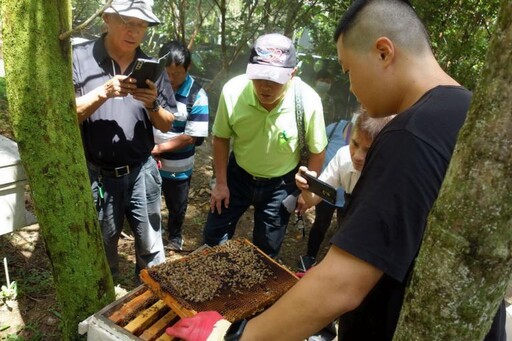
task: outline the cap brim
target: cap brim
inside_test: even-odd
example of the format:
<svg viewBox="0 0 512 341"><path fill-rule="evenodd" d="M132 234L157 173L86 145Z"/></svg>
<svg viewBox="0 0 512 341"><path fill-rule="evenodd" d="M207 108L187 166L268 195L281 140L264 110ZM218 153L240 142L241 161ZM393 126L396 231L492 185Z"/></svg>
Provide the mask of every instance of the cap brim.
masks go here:
<svg viewBox="0 0 512 341"><path fill-rule="evenodd" d="M292 77L293 68L287 68L265 65L249 63L247 66L246 73L247 78L252 80L257 79L267 80L275 82L280 84L284 84L288 82Z"/></svg>
<svg viewBox="0 0 512 341"><path fill-rule="evenodd" d="M106 13L117 13L123 16L132 17L143 20L148 22L149 26L152 26L160 24L159 19L150 11L137 8L124 8L124 6L117 6L114 10L111 6L104 11Z"/></svg>

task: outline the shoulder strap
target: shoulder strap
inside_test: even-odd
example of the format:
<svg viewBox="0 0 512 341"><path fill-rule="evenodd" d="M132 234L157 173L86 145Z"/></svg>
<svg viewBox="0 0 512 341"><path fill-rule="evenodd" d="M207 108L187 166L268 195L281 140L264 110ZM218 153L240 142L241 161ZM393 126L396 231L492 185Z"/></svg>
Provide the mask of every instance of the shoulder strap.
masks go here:
<svg viewBox="0 0 512 341"><path fill-rule="evenodd" d="M338 126L341 122L341 120L339 121L337 121L334 126L327 138L328 142L330 141L336 130Z"/></svg>
<svg viewBox="0 0 512 341"><path fill-rule="evenodd" d="M301 91L301 81L297 78L294 83L295 107L296 120L298 133L298 139L300 155L300 165L306 165L309 157L309 151L306 143L305 134L304 114L304 110Z"/></svg>

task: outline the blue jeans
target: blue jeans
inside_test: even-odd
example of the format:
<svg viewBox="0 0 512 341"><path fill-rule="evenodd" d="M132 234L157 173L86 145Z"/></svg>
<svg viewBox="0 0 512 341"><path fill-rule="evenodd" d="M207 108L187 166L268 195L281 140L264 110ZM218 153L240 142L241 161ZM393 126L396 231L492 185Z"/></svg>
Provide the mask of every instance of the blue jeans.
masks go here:
<svg viewBox="0 0 512 341"><path fill-rule="evenodd" d="M162 178L162 190L168 211L168 220L167 229L169 236L169 240L182 241L182 229L188 204L188 196L191 182L191 178L180 180L173 180L163 177Z"/></svg>
<svg viewBox="0 0 512 341"><path fill-rule="evenodd" d="M250 205L254 205L254 216L253 243L272 258L277 256L285 236L287 226L290 216L281 201L296 190L295 179L296 169L280 177L264 180L256 180L237 164L232 153L228 164L227 175L227 180L230 193L230 201L228 209L223 207L221 214L209 212L204 229L204 242L210 246L221 244L233 237L239 219L246 211Z"/></svg>
<svg viewBox="0 0 512 341"><path fill-rule="evenodd" d="M136 261L135 274L138 275L141 269L165 262L165 256L161 232L161 177L154 160L151 156L145 163L138 167L132 168L130 173L121 177L116 177L103 175L96 169L89 168L89 173L94 200L96 204L106 255L112 273L115 277L119 271L118 243L124 224L124 218L126 217L135 239L135 247ZM104 194L102 200L99 195L99 184L102 184Z"/></svg>

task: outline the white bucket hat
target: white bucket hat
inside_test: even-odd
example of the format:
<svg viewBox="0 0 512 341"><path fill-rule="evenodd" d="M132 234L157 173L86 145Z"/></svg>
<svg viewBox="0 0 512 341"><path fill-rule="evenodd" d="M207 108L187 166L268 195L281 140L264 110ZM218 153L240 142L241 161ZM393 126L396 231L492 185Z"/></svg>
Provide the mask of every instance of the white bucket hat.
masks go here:
<svg viewBox="0 0 512 341"><path fill-rule="evenodd" d="M161 23L152 11L153 0L113 0L111 6L105 9L104 13L116 13L124 16L137 18L148 22L149 26L153 26Z"/></svg>

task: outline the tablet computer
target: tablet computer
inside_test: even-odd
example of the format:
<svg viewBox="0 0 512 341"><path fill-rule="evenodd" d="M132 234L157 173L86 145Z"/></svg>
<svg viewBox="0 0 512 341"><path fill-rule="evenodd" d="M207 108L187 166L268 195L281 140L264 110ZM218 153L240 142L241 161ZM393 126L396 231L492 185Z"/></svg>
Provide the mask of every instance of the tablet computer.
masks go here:
<svg viewBox="0 0 512 341"><path fill-rule="evenodd" d="M337 196L337 192L335 188L329 184L307 173L302 172L302 176L306 179L309 186L308 190L314 193L330 203L335 205Z"/></svg>

